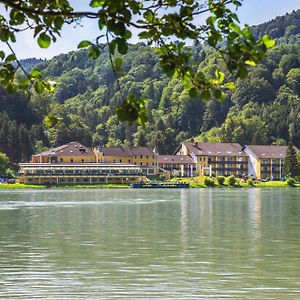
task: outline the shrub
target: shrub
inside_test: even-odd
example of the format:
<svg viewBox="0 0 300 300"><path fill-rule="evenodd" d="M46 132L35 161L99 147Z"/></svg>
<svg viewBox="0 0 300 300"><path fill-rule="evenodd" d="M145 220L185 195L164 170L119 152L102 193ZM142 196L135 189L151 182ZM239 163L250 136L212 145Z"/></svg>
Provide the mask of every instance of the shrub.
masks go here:
<svg viewBox="0 0 300 300"><path fill-rule="evenodd" d="M217 179L217 181L219 185L223 185L225 181L225 177L223 176L218 176Z"/></svg>
<svg viewBox="0 0 300 300"><path fill-rule="evenodd" d="M293 178L288 178L287 180L287 184L290 186L295 186L296 182L297 181Z"/></svg>
<svg viewBox="0 0 300 300"><path fill-rule="evenodd" d="M232 175L228 177L228 184L231 186L235 186L236 182L236 179L234 175Z"/></svg>
<svg viewBox="0 0 300 300"><path fill-rule="evenodd" d="M214 179L209 177L206 177L204 181L204 184L207 186L211 187L215 186Z"/></svg>
<svg viewBox="0 0 300 300"><path fill-rule="evenodd" d="M247 180L247 184L250 186L254 186L255 182L256 181L252 178L250 178Z"/></svg>

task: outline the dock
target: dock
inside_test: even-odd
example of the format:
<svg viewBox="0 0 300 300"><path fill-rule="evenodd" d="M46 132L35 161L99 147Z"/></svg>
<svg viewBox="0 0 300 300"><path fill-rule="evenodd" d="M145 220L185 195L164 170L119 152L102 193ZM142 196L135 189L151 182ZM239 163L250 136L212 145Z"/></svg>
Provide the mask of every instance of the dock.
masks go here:
<svg viewBox="0 0 300 300"><path fill-rule="evenodd" d="M147 182L143 183L133 183L129 186L134 189L139 188L188 188L190 187L189 183L175 182Z"/></svg>

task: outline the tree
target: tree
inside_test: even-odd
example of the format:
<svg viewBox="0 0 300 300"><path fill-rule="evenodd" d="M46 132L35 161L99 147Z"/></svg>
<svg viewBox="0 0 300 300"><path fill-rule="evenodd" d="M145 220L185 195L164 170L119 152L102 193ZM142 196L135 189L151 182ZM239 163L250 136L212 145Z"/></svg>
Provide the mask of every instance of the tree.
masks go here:
<svg viewBox="0 0 300 300"><path fill-rule="evenodd" d="M133 0L93 0L89 1L89 8L85 11L78 11L66 0L28 0L22 1L0 0L9 13L0 16L0 41L6 44L11 51L11 55L0 50L1 67L0 85L5 87L8 91L13 92L19 89L27 90L31 85L39 94L45 90L53 91L56 83L42 80L42 73L34 68L29 74L19 62L16 57L12 45L16 40L20 31L31 31L41 48L47 48L60 37L60 33L64 25L69 24L76 25L84 19L95 19L99 26L99 32L95 39L91 38L80 42L77 48L87 48L90 58L97 58L103 50L108 51L113 71L118 78L122 75L122 60L118 54L122 55L127 53L129 44L133 29L138 30L139 39L155 46L162 70L170 77L175 77L182 80L191 97L196 96L199 92L202 99L207 99L212 96L222 100L225 95L223 90L234 86L230 83L226 82L224 73L216 68L214 73L210 76L202 68L198 68L189 47L185 47L187 40L193 40L195 44L205 43L217 51L225 62L228 69L233 75L239 78L245 78L248 72L248 65L253 66L263 59L268 48L272 47L275 43L266 34L257 40L247 27L241 29L237 15L230 8L236 8L241 5L241 1L235 0L210 0L206 1L188 0L155 0L151 1ZM132 122L136 120L141 123L146 121L145 99L129 95L115 108L120 120ZM209 15L203 25L199 21L199 16L205 14ZM26 76L21 78L17 73L16 64ZM57 120L48 118L48 123Z"/></svg>
<svg viewBox="0 0 300 300"><path fill-rule="evenodd" d="M298 169L298 165L296 151L292 144L293 143L289 143L286 154L284 162L284 171L287 176L293 178L297 175Z"/></svg>
<svg viewBox="0 0 300 300"><path fill-rule="evenodd" d="M0 152L0 177L6 176L6 172L8 168L9 164L9 160L8 156L4 153Z"/></svg>

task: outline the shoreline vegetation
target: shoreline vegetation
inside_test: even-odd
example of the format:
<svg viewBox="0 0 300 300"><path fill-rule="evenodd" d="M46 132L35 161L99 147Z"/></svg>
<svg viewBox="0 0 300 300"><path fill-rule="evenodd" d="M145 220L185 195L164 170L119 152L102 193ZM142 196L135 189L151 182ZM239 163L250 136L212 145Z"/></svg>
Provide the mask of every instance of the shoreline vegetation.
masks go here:
<svg viewBox="0 0 300 300"><path fill-rule="evenodd" d="M224 178L224 180L221 184L219 178L214 178L203 176L196 176L198 177L186 178L172 178L169 182L181 182L188 183L191 188L206 188L210 187L217 188L251 188L286 187L300 187L300 183L289 184L288 180L284 181L271 181L261 182L253 180L249 181L244 181L240 179L230 177ZM81 184L75 185L55 185L51 186L41 185L36 185L20 184L17 183L13 184L0 184L0 189L46 189L106 189L113 188L111 189L120 188L130 188L130 186L125 184L112 184L82 185Z"/></svg>

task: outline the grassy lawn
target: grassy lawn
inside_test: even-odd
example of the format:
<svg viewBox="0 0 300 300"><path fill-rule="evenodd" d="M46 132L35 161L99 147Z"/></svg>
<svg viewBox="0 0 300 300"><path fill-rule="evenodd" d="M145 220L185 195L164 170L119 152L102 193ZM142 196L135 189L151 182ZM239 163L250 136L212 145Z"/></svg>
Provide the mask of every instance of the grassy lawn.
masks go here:
<svg viewBox="0 0 300 300"><path fill-rule="evenodd" d="M285 187L289 187L286 181L268 181L266 182L260 182L256 183L252 186L247 183L243 182L242 182L235 186L236 187ZM181 182L185 182L190 184L190 186L194 188L201 187L207 187L204 182L206 177L207 176L196 176L198 177L186 178L172 178L171 181ZM227 187L231 188L233 186L229 186L226 178L225 182L223 185L219 185L217 181L216 179L215 181L215 187ZM296 187L300 187L299 183L294 186ZM237 182L241 181L237 178Z"/></svg>
<svg viewBox="0 0 300 300"><path fill-rule="evenodd" d="M0 189L42 189L47 188L46 186L42 185L33 185L17 184L0 184Z"/></svg>
<svg viewBox="0 0 300 300"><path fill-rule="evenodd" d="M129 188L129 185L121 184L107 184L87 185L79 185L81 184L75 185L58 185L49 187L44 185L38 185L20 184L0 184L0 189L43 189L47 188L54 189L61 189L59 188L66 189L90 189L95 188L93 189L106 188Z"/></svg>

